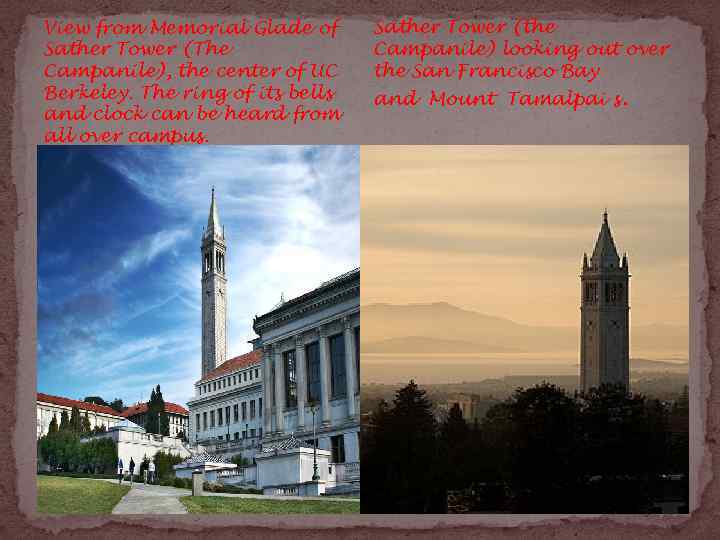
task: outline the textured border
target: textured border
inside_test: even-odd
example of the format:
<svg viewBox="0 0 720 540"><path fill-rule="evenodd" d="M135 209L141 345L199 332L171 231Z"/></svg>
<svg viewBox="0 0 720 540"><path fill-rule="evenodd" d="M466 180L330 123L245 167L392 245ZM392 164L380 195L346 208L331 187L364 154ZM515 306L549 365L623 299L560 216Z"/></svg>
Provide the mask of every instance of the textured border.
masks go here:
<svg viewBox="0 0 720 540"><path fill-rule="evenodd" d="M302 7L287 0L250 0L237 5L215 0L97 2L89 0L41 0L34 2L5 2L0 7L0 94L2 130L0 152L0 381L4 391L0 395L4 437L0 438L0 468L6 479L0 493L0 503L3 513L0 535L6 538L36 536L61 531L73 537L96 538L102 525L102 538L149 537L202 534L233 534L239 520L234 518L141 519L75 518L31 519L18 511L17 465L23 457L16 455L11 435L16 429L15 416L19 317L17 291L16 231L22 214L10 165L23 166L22 148L12 149L13 138L15 87L15 56L26 15L37 14L140 13L151 10L185 13L302 13L324 16L328 13L358 16L420 14L431 16L459 15L488 17L507 13L604 20L674 17L701 27L706 50L707 82L704 110L709 130L706 146L706 172L705 199L702 215L696 216L702 228L708 286L706 296L694 301L705 302L706 341L704 345L712 358L720 355L720 306L717 288L720 275L720 186L715 178L720 161L717 136L720 96L718 86L720 31L711 24L720 18L720 3L713 0L616 3L605 0L548 0L541 2L526 0L481 2L473 0L463 2L403 1L377 3L370 0L360 0L349 5L334 1L304 1ZM244 536L269 538L286 534L288 528L307 527L315 529L296 533L300 537L337 535L341 528L352 527L353 537L376 537L414 530L414 536L436 537L441 527L443 537L457 537L481 533L501 537L546 538L584 537L633 538L643 535L706 538L715 536L713 522L720 504L720 481L714 476L708 483L696 510L689 519L654 519L629 516L623 523L613 518L586 516L576 519L554 519L550 516L526 516L526 523L539 522L535 526L509 527L498 517L495 527L473 525L468 516L376 516L336 518L322 517L255 517L242 519ZM707 400L705 446L710 458L720 454L717 443L720 430L720 372L715 370L709 373L711 386ZM14 172L18 178L25 176L16 168ZM371 529L366 525L371 521L376 525Z"/></svg>

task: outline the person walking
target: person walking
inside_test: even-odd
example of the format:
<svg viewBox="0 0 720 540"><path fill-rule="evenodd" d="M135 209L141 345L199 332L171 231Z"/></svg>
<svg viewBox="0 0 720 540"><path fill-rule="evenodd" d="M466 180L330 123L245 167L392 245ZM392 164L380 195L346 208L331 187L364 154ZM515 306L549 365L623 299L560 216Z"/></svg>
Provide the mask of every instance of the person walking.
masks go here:
<svg viewBox="0 0 720 540"><path fill-rule="evenodd" d="M121 458L118 459L117 470L119 485L123 484L122 483L123 475L123 462Z"/></svg>
<svg viewBox="0 0 720 540"><path fill-rule="evenodd" d="M133 477L135 465L134 459L133 461L132 456L129 464L130 480L131 488L133 484Z"/></svg>
<svg viewBox="0 0 720 540"><path fill-rule="evenodd" d="M148 468L148 473L149 483L152 484L154 483L155 471L155 466L154 459L150 461Z"/></svg>

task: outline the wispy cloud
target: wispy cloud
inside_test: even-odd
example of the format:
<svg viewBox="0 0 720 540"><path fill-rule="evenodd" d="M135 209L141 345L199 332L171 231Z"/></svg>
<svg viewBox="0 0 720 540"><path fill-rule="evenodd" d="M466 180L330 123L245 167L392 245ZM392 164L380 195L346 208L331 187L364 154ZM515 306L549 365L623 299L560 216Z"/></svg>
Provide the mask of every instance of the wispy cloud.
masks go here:
<svg viewBox="0 0 720 540"><path fill-rule="evenodd" d="M40 351L46 365L62 365L117 380L119 385L110 385L110 393L123 391L136 400L137 387L161 383L164 393L183 403L192 395L193 383L200 375L200 244L209 209L210 189L214 186L228 245L228 331L230 356L246 351L253 336L252 317L273 308L283 292L286 298L304 293L329 278L359 265L359 147L264 146L183 148L130 146L116 147L75 148L65 160L75 168L91 162L121 181L147 205L121 223L119 214L109 208L103 222L106 241L101 251L70 266L67 273L59 271L64 251L58 243L44 243L40 259L47 261L39 276L43 283ZM97 314L88 306L77 312L77 296L95 295ZM63 207L82 213L82 200L67 197ZM100 393L98 380L82 380L89 393ZM82 328L88 336L71 337L71 329Z"/></svg>

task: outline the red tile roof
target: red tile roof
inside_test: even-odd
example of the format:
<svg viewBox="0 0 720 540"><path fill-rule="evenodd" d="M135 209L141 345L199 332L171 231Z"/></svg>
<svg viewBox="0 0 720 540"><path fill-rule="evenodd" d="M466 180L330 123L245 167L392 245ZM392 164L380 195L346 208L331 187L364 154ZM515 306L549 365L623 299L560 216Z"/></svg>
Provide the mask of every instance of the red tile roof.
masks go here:
<svg viewBox="0 0 720 540"><path fill-rule="evenodd" d="M121 413L123 417L127 418L139 414L146 413L148 409L148 403L140 403L135 405L134 405L127 408ZM185 415L189 415L189 411L180 405L166 401L164 404L165 405L164 409L166 413Z"/></svg>
<svg viewBox="0 0 720 540"><path fill-rule="evenodd" d="M37 401L42 402L49 403L60 406L64 406L72 408L74 406L81 410L100 413L114 416L121 417L120 413L107 406L99 405L82 401L75 400L63 397L54 396L38 392L37 395Z"/></svg>
<svg viewBox="0 0 720 540"><path fill-rule="evenodd" d="M262 358L262 349L257 349L247 353L228 360L205 375L200 381L201 382L218 377L230 372L260 363Z"/></svg>

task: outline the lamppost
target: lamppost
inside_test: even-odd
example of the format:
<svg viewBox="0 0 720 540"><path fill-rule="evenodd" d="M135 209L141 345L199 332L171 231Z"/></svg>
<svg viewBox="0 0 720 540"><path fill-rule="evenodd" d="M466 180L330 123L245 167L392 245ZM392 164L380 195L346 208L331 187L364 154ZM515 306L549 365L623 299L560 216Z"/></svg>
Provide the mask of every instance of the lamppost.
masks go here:
<svg viewBox="0 0 720 540"><path fill-rule="evenodd" d="M310 409L312 414L313 422L313 472L312 481L316 482L320 480L320 476L318 475L317 458L317 449L316 426L316 422L315 420L318 409L317 402L312 402L310 405Z"/></svg>

